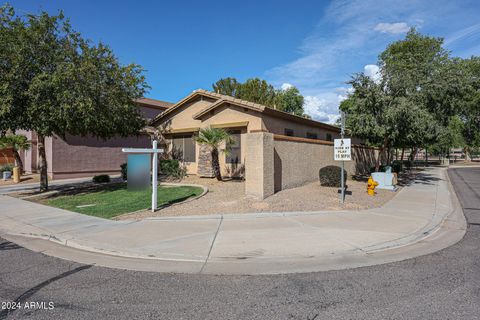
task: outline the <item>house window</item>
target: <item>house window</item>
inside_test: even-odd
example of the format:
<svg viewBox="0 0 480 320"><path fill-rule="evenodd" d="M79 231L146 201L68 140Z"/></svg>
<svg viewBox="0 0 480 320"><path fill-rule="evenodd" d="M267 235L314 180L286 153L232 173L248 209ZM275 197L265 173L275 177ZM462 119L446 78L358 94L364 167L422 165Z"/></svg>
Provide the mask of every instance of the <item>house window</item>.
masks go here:
<svg viewBox="0 0 480 320"><path fill-rule="evenodd" d="M172 154L174 158L180 159L186 162L196 162L196 145L193 139L193 135L189 134L190 135L184 135L174 136L172 140L173 146Z"/></svg>
<svg viewBox="0 0 480 320"><path fill-rule="evenodd" d="M318 137L316 133L307 132L306 137L309 139L317 139Z"/></svg>
<svg viewBox="0 0 480 320"><path fill-rule="evenodd" d="M241 131L239 130L233 130L229 132L232 137L234 141L234 142L230 147L230 149L226 156L226 163L235 164L241 163Z"/></svg>
<svg viewBox="0 0 480 320"><path fill-rule="evenodd" d="M326 140L328 141L332 141L332 134L330 133L326 133Z"/></svg>
<svg viewBox="0 0 480 320"><path fill-rule="evenodd" d="M284 135L287 136L294 136L294 131L291 129L286 128L285 130L284 128Z"/></svg>

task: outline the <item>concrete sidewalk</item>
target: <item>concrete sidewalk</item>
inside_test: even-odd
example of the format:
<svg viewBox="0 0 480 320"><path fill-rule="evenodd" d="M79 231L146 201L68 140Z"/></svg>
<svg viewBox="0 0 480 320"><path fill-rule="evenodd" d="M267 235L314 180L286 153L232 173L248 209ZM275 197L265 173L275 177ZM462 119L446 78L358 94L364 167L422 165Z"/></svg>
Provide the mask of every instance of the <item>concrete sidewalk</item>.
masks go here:
<svg viewBox="0 0 480 320"><path fill-rule="evenodd" d="M171 272L227 274L261 274L316 271L356 267L396 261L436 251L455 243L463 237L466 227L465 221L455 195L451 189L445 169L430 168L419 174L412 185L404 188L389 202L381 208L363 211L329 212L303 212L152 218L139 221L111 221L62 210L6 196L0 196L0 235L4 237L20 236L48 240L59 245L46 249L48 254L82 262L129 269ZM81 250L67 253L64 246ZM21 244L28 246L28 241Z"/></svg>

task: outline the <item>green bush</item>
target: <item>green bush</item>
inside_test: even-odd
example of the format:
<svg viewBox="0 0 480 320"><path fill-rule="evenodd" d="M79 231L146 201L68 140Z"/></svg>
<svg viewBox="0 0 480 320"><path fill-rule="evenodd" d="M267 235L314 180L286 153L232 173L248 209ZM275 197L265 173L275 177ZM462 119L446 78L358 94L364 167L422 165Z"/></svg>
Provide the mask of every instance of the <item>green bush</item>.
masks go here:
<svg viewBox="0 0 480 320"><path fill-rule="evenodd" d="M5 164L0 166L0 173L3 173L5 171L13 171L13 169L14 165L12 164Z"/></svg>
<svg viewBox="0 0 480 320"><path fill-rule="evenodd" d="M121 176L124 181L128 180L127 179L127 163L122 163L120 167L121 167Z"/></svg>
<svg viewBox="0 0 480 320"><path fill-rule="evenodd" d="M392 172L399 173L403 171L403 166L402 161L398 160L396 160L392 162Z"/></svg>
<svg viewBox="0 0 480 320"><path fill-rule="evenodd" d="M110 182L110 176L108 175L97 175L93 177L92 181L95 183L105 183Z"/></svg>
<svg viewBox="0 0 480 320"><path fill-rule="evenodd" d="M320 185L322 186L333 187L341 187L341 168L337 166L327 166L320 169L319 174ZM344 171L344 180L346 183L347 177L347 173L345 169Z"/></svg>
<svg viewBox="0 0 480 320"><path fill-rule="evenodd" d="M178 178L183 178L186 174L186 170L181 164L178 160L173 159L171 160L161 160L160 163L160 174L171 177Z"/></svg>

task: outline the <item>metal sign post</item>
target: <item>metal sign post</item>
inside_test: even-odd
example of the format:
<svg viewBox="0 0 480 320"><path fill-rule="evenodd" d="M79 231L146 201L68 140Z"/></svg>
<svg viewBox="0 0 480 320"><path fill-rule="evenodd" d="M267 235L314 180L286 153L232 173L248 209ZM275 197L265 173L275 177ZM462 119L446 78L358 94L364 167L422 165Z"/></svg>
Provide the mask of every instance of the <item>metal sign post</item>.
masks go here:
<svg viewBox="0 0 480 320"><path fill-rule="evenodd" d="M122 152L128 153L147 154L153 154L152 161L152 199L151 197L152 206L151 211L154 212L157 207L157 193L158 185L157 187L158 179L158 154L163 153L164 149L158 149L157 147L158 143L157 140L152 140L152 149L122 148Z"/></svg>
<svg viewBox="0 0 480 320"><path fill-rule="evenodd" d="M351 160L351 139L344 139L345 129L345 113L341 111L341 139L334 139L334 161L341 161L341 202L344 203L345 197L345 185L344 166L346 159L347 161Z"/></svg>

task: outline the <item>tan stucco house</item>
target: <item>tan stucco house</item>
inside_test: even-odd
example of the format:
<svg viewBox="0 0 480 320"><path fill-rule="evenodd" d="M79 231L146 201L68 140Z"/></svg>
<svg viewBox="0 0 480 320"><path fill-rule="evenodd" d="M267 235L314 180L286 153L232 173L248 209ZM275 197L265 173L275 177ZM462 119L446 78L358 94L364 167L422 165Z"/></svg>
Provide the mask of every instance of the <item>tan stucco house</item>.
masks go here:
<svg viewBox="0 0 480 320"><path fill-rule="evenodd" d="M146 131L137 136L123 137L119 137L106 140L90 136L84 137L71 135L67 134L65 138L60 137L56 135L45 138L45 144L48 167L48 175L53 179L58 179L82 177L87 177L99 174L118 174L120 171L120 165L127 161L127 155L121 151L122 148L129 147L135 147L140 148L151 147L151 137ZM31 142L31 148L27 151L21 151L20 155L24 164L25 171L28 173L33 173L37 172L38 166L38 159L37 136L35 132L18 130L16 133L25 135ZM146 98L136 99L136 104L141 114L149 121L153 119L173 104L168 102Z"/></svg>
<svg viewBox="0 0 480 320"><path fill-rule="evenodd" d="M271 133L280 136L292 137L292 139L311 141L311 140L330 141L340 136L340 129L334 126L281 111L263 105L200 89L195 91L160 114L152 121L151 125L160 129L163 135L167 140L171 151L184 160L189 174L197 174L201 176L213 176L211 168L209 152L206 148L196 143L192 138L200 129L208 127L224 128L230 132L236 141L228 155L221 154L220 159L223 175L230 176L242 176L246 157L246 135L250 133L261 132Z"/></svg>

